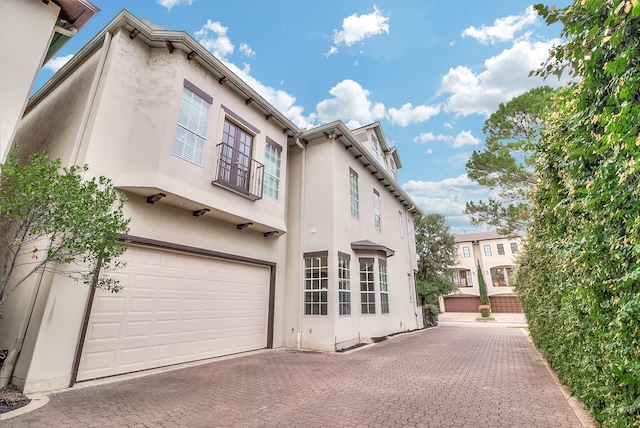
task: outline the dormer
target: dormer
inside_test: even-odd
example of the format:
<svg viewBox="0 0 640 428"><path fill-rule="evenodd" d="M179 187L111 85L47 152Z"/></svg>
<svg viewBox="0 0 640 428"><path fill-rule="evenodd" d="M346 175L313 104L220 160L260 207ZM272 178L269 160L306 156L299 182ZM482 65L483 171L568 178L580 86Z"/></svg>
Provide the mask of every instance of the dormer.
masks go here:
<svg viewBox="0 0 640 428"><path fill-rule="evenodd" d="M357 139L368 149L381 167L392 174L393 178L397 181L397 170L402 166L397 152L396 147L390 147L385 137L379 122L374 123L352 130Z"/></svg>

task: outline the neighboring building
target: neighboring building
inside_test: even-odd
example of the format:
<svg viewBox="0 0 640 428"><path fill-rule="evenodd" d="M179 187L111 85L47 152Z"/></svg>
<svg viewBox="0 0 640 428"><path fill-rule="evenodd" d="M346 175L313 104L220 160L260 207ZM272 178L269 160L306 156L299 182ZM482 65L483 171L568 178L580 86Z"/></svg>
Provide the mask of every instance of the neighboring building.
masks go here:
<svg viewBox="0 0 640 428"><path fill-rule="evenodd" d="M0 5L0 57L5 60L0 70L0 92L2 99L0 106L0 162L4 159L7 150L12 144L16 127L22 115L34 82L41 68L62 46L70 38L92 18L100 10L87 0L1 0Z"/></svg>
<svg viewBox="0 0 640 428"><path fill-rule="evenodd" d="M477 233L454 235L457 249L457 263L454 270L453 279L459 288L458 292L445 296L441 300L441 310L448 312L478 312L479 301L478 275L477 268L479 262L487 288L491 303L492 312L501 313L521 313L522 309L517 296L512 287L513 273L515 266L515 258L520 248L520 236L504 236L494 232Z"/></svg>
<svg viewBox="0 0 640 428"><path fill-rule="evenodd" d="M114 274L125 288L118 294L90 290L63 277L45 274L20 287L6 304L0 326L0 349L11 349L15 343L23 343L11 380L26 392L59 389L80 381L258 349L284 347L331 351L393 333L423 328L413 279L417 268L412 216L419 212L394 177L401 164L396 150L388 146L378 123L352 131L339 121L302 131L186 33L153 27L123 10L31 99L16 134L22 157L44 149L67 165L88 163L92 175L107 175L128 198L124 213L132 219L125 268Z"/></svg>

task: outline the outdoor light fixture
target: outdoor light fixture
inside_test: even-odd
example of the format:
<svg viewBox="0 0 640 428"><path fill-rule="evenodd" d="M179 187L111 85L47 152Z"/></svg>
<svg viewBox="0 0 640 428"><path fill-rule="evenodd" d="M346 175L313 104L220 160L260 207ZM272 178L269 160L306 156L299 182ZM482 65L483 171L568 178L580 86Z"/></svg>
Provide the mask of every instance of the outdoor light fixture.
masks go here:
<svg viewBox="0 0 640 428"><path fill-rule="evenodd" d="M166 197L166 194L162 193L156 193L158 194L151 195L146 198L146 202L150 204L153 204L163 198Z"/></svg>
<svg viewBox="0 0 640 428"><path fill-rule="evenodd" d="M203 215L210 211L210 209L206 208L201 208L203 209L193 211L193 216L194 216L198 217Z"/></svg>
<svg viewBox="0 0 640 428"><path fill-rule="evenodd" d="M269 231L271 232L266 232L262 235L264 235L264 237L269 237L273 236L277 234L277 231Z"/></svg>
<svg viewBox="0 0 640 428"><path fill-rule="evenodd" d="M329 133L325 132L323 133L325 137L325 138L329 139L334 140L338 138L342 137L342 134L337 134L333 131L332 131Z"/></svg>
<svg viewBox="0 0 640 428"><path fill-rule="evenodd" d="M248 223L239 224L237 225L237 229L241 230L244 229L254 224L252 222L248 222Z"/></svg>

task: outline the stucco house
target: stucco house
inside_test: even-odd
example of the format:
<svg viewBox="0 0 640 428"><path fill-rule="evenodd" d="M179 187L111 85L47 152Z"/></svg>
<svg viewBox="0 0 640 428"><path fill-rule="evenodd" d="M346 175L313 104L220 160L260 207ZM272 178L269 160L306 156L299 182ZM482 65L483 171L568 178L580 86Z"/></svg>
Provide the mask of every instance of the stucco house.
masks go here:
<svg viewBox="0 0 640 428"><path fill-rule="evenodd" d="M515 258L519 250L521 237L517 236L507 236L501 235L496 232L483 232L477 233L454 235L457 249L457 263L454 269L453 280L459 288L458 292L442 297L440 303L441 311L448 312L478 312L478 307L480 303L478 281L478 261L482 270L491 304L491 311L499 313L521 313L522 309L517 296L512 287L512 275L515 264Z"/></svg>
<svg viewBox="0 0 640 428"><path fill-rule="evenodd" d="M43 65L100 10L88 0L12 0L0 2L0 57L7 59L0 69L0 93L3 97L0 106L0 161L4 159L7 150L12 144L15 131L23 112L37 75Z"/></svg>
<svg viewBox="0 0 640 428"><path fill-rule="evenodd" d="M420 212L395 179L401 165L396 149L388 145L378 122L352 131L339 121L302 131L185 32L163 30L122 11L31 99L16 133L22 156L44 150L67 165L88 163L92 175L106 175L128 198L124 213L132 219L124 269L112 273L125 288L118 294L91 290L61 277L43 274L18 289L6 304L0 326L0 349L20 349L10 368L11 381L27 392L53 390L86 380L254 350L279 347L333 351L393 333L423 328L413 276L417 269L412 215Z"/></svg>

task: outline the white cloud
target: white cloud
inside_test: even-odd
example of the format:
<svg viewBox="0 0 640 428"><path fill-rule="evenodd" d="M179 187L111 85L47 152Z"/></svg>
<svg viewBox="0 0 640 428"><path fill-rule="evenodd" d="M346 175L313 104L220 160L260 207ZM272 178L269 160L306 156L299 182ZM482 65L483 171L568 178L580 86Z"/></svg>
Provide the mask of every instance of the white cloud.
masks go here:
<svg viewBox="0 0 640 428"><path fill-rule="evenodd" d="M468 145L478 145L482 143L481 140L473 136L471 131L464 130L454 136L440 134L436 135L431 132L423 133L414 138L414 142L422 144L433 141L442 141L451 144L453 148L459 148Z"/></svg>
<svg viewBox="0 0 640 428"><path fill-rule="evenodd" d="M465 173L455 178L447 178L440 181L409 181L401 186L425 214L436 213L444 215L452 233L467 233L483 230L487 227L478 227L471 224L470 218L464 215L465 203L470 199L475 201L486 198L488 194L487 189L470 180Z"/></svg>
<svg viewBox="0 0 640 428"><path fill-rule="evenodd" d="M514 39L516 33L535 23L537 19L537 14L531 5L526 11L519 15L513 15L496 19L492 26L483 25L479 28L472 26L465 29L462 33L462 37L470 37L475 39L482 44L494 44L497 42L504 42Z"/></svg>
<svg viewBox="0 0 640 428"><path fill-rule="evenodd" d="M450 94L444 106L444 110L465 116L471 114L489 115L495 111L500 103L506 102L530 89L543 84L542 78L536 77L528 77L530 71L539 68L540 64L549 56L549 50L556 40L541 42L531 42L527 40L522 40L515 43L511 48L504 50L499 54L484 61L484 70L477 73L464 66L453 68L442 78L439 93ZM551 79L543 83L551 86L559 86L565 83Z"/></svg>
<svg viewBox="0 0 640 428"><path fill-rule="evenodd" d="M191 6L193 0L157 0L156 3L170 10L175 6L183 4Z"/></svg>
<svg viewBox="0 0 640 428"><path fill-rule="evenodd" d="M242 53L246 56L251 57L255 57L256 53L255 52L251 47L244 43L242 43L239 48Z"/></svg>
<svg viewBox="0 0 640 428"><path fill-rule="evenodd" d="M425 153L430 154L434 153L433 152L433 149L432 148L428 148L425 152Z"/></svg>
<svg viewBox="0 0 640 428"><path fill-rule="evenodd" d="M338 46L344 44L347 46L351 46L367 38L384 33L389 33L389 17L385 17L375 5L372 13L364 15L359 15L355 13L343 19L342 30L338 31L334 29L334 44L327 53L326 55L329 56L338 52Z"/></svg>
<svg viewBox="0 0 640 428"><path fill-rule="evenodd" d="M61 68L69 61L73 58L74 54L68 54L70 55L54 57L49 60L43 67L43 68L51 70L54 73L58 71Z"/></svg>
<svg viewBox="0 0 640 428"><path fill-rule="evenodd" d="M221 25L221 22L214 22L209 19L205 25L199 30L194 33L198 42L215 56L222 60L234 51L234 47L226 33L228 28Z"/></svg>
<svg viewBox="0 0 640 428"><path fill-rule="evenodd" d="M453 148L458 148L462 147L466 145L478 145L482 143L482 141L472 135L471 131L462 131L454 137L453 144Z"/></svg>
<svg viewBox="0 0 640 428"><path fill-rule="evenodd" d="M385 106L381 103L374 103L368 99L370 93L358 83L349 79L340 82L328 92L335 97L331 99L326 99L318 103L316 107L317 113L317 118L321 123L325 123L340 119L347 122L345 123L351 128L362 126L374 122L384 117L385 113Z"/></svg>
<svg viewBox="0 0 640 428"><path fill-rule="evenodd" d="M224 60L224 64L235 74L263 97L297 126L302 129L306 129L315 126L314 119L315 115L303 116L304 107L295 104L296 98L284 91L265 85L252 76L250 67L246 63L242 69L233 64Z"/></svg>
<svg viewBox="0 0 640 428"><path fill-rule="evenodd" d="M414 107L411 103L405 103L400 109L390 108L387 113L392 124L405 127L412 123L420 123L426 121L440 112L440 106L426 106L422 105Z"/></svg>

